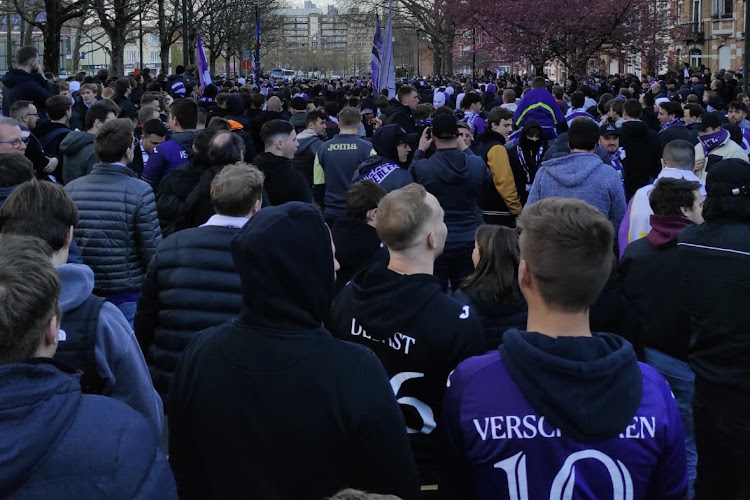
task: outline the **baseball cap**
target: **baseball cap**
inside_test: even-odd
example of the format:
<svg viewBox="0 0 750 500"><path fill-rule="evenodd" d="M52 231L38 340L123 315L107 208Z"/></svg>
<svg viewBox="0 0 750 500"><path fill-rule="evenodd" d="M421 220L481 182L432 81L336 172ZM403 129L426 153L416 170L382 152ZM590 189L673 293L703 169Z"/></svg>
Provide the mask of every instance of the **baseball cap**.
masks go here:
<svg viewBox="0 0 750 500"><path fill-rule="evenodd" d="M437 138L447 140L455 138L458 134L456 117L448 113L444 113L433 118L432 123L432 135Z"/></svg>
<svg viewBox="0 0 750 500"><path fill-rule="evenodd" d="M605 124L600 127L600 136L605 137L611 135L615 135L620 136L622 131L613 124Z"/></svg>

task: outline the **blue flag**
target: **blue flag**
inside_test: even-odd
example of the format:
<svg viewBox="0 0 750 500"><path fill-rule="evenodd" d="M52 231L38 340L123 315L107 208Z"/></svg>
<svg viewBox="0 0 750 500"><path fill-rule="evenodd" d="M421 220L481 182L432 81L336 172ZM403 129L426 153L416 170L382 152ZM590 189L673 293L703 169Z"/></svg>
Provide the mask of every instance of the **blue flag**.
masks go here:
<svg viewBox="0 0 750 500"><path fill-rule="evenodd" d="M388 16L382 47L380 60L378 92L384 89L388 89L388 99L395 98L395 69L393 49L392 11L392 1L390 1Z"/></svg>
<svg viewBox="0 0 750 500"><path fill-rule="evenodd" d="M372 51L371 58L371 68L373 88L376 94L380 92L379 83L380 85L379 78L381 59L381 52L383 44L380 21L378 16L376 13L376 25Z"/></svg>

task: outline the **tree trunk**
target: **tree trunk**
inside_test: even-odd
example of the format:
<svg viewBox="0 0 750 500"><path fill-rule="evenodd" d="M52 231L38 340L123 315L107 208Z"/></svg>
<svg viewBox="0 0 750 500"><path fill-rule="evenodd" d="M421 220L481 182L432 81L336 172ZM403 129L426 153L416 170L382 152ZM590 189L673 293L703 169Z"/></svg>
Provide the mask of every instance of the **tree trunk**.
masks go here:
<svg viewBox="0 0 750 500"><path fill-rule="evenodd" d="M218 58L218 53L214 53L216 52L212 50L209 53L209 65L210 73L213 75L217 74L216 73L216 62Z"/></svg>
<svg viewBox="0 0 750 500"><path fill-rule="evenodd" d="M115 36L111 36L111 63L109 67L109 72L110 76L124 76L124 53L126 34L123 26L122 28L118 27L117 32L112 34Z"/></svg>
<svg viewBox="0 0 750 500"><path fill-rule="evenodd" d="M55 2L47 2L46 23L44 24L43 37L44 48L43 65L45 71L50 71L55 75L59 74L61 33L62 26L59 21L58 12L59 3Z"/></svg>
<svg viewBox="0 0 750 500"><path fill-rule="evenodd" d="M454 73L453 48L455 36L455 32L451 31L446 35L445 41L444 64L444 74L452 76Z"/></svg>
<svg viewBox="0 0 750 500"><path fill-rule="evenodd" d="M81 34L82 34L84 18L82 16L76 28L76 34L74 38L73 51L72 57L73 57L72 65L72 69L73 73L77 73L79 71L80 63L80 54L82 45L81 40Z"/></svg>
<svg viewBox="0 0 750 500"><path fill-rule="evenodd" d="M43 65L45 71L50 71L56 75L59 73L60 55L60 27L59 25L55 27L49 20L43 33L44 48Z"/></svg>
<svg viewBox="0 0 750 500"><path fill-rule="evenodd" d="M160 61L161 59L160 72L163 74L168 74L168 66L170 54L170 46L166 45L162 42L160 49Z"/></svg>

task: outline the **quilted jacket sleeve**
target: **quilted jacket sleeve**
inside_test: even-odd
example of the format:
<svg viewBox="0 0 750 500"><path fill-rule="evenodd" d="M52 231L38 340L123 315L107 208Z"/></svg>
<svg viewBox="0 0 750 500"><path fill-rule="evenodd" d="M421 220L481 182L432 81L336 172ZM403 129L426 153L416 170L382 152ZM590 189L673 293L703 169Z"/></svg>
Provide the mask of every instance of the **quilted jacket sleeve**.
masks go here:
<svg viewBox="0 0 750 500"><path fill-rule="evenodd" d="M150 262L156 251L156 249L161 240L161 234L154 193L150 186L146 186L142 192L139 201L135 217L136 235L139 256L144 270L147 269Z"/></svg>

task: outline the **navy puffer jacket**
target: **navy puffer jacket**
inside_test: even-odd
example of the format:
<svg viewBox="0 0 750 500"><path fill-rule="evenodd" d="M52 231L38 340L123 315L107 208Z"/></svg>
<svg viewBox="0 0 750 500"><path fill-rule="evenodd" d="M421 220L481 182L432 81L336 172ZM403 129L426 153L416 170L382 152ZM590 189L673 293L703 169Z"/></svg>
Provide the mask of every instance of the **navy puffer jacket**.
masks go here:
<svg viewBox="0 0 750 500"><path fill-rule="evenodd" d="M136 178L132 170L122 165L101 163L94 166L90 174L79 178L66 185L65 189L76 203L79 213L79 222L74 231L75 238L80 248L85 264L93 269L95 276L95 294L109 295L140 290L149 263L162 239L153 191L147 183Z"/></svg>
<svg viewBox="0 0 750 500"><path fill-rule="evenodd" d="M239 314L242 303L240 278L235 268L230 249L231 240L241 229L233 227L215 226L205 226L180 231L171 235L161 243L149 267L139 301L134 325L137 338L146 357L155 387L165 401L176 365L183 351L197 332L226 322Z"/></svg>

